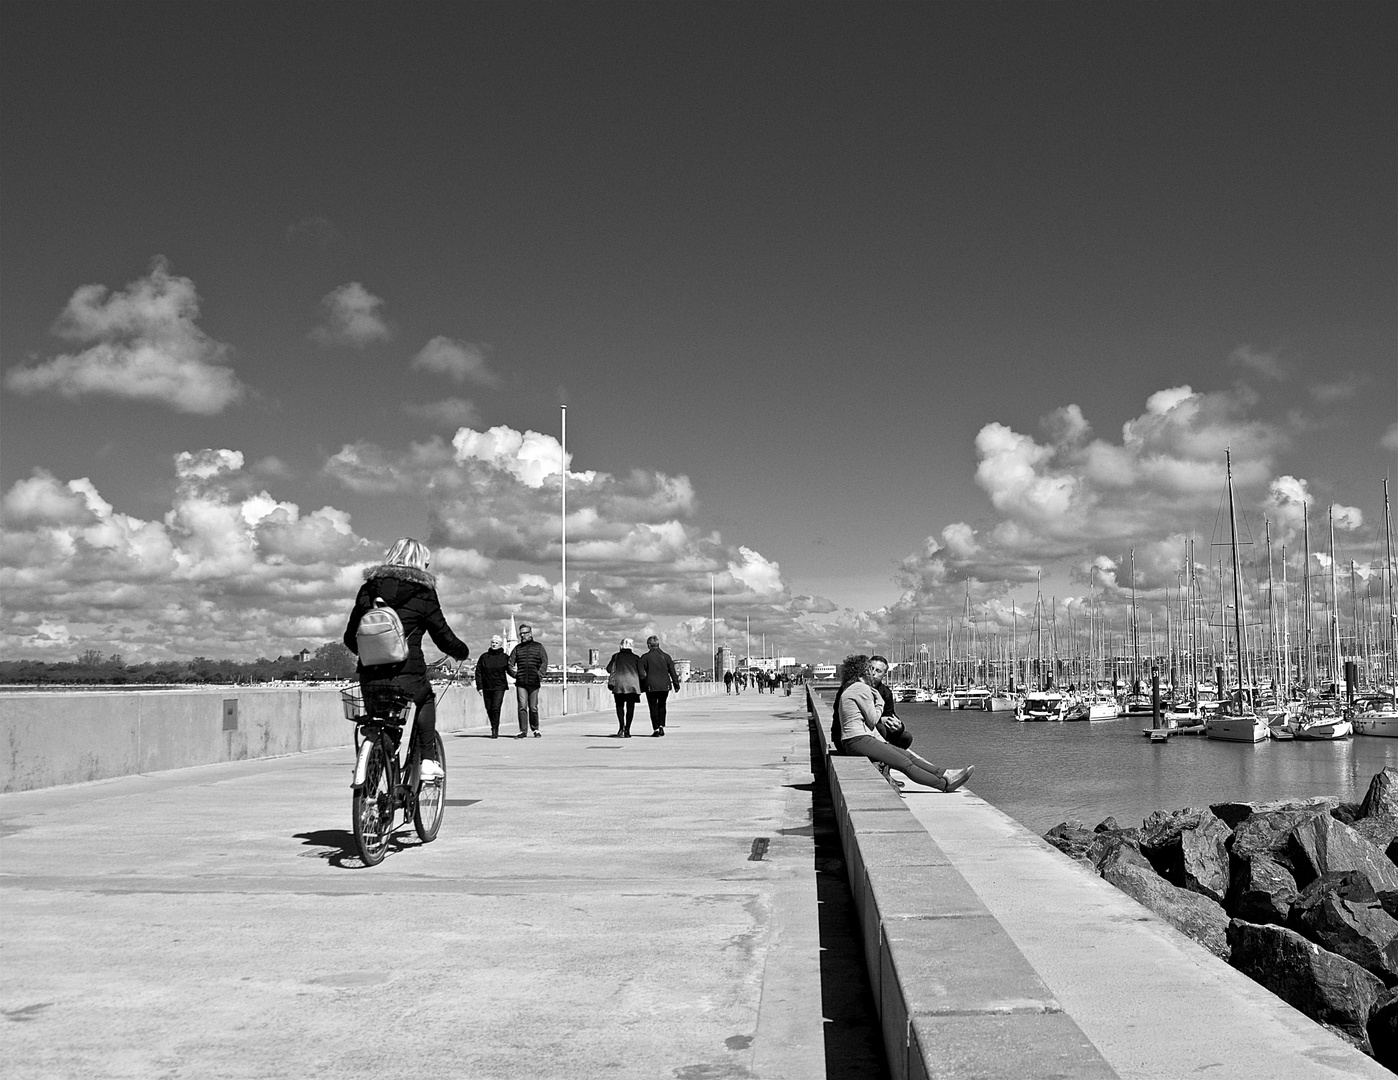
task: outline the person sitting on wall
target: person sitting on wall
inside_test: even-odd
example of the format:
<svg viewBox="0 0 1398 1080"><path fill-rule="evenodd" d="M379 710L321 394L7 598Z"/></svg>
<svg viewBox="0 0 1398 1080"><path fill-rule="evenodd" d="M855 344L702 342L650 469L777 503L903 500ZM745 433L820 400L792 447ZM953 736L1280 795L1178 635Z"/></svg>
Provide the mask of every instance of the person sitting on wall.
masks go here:
<svg viewBox="0 0 1398 1080"><path fill-rule="evenodd" d="M974 765L952 770L944 769L910 751L891 745L883 733L882 700L874 688L874 677L870 669L870 658L865 655L850 655L841 667L842 684L835 701L835 717L841 751L847 755L863 755L878 765L884 765L905 775L915 782L946 792L954 791L965 783L975 769Z"/></svg>

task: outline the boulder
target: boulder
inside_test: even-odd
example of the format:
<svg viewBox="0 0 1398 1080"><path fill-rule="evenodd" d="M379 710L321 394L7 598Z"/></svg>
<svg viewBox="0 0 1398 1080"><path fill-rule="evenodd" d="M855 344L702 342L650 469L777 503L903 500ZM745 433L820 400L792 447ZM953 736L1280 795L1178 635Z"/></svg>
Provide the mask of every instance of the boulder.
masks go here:
<svg viewBox="0 0 1398 1080"><path fill-rule="evenodd" d="M1392 996L1387 1002L1380 1004L1370 1017L1367 1026L1367 1031L1371 1047L1371 1053L1380 1064L1392 1071L1398 1072L1398 996Z"/></svg>
<svg viewBox="0 0 1398 1080"><path fill-rule="evenodd" d="M1169 813L1158 810L1145 820L1140 835L1140 849L1160 874L1173 884L1199 892L1217 901L1221 901L1229 885L1229 858L1226 845L1231 830L1210 810L1186 809Z"/></svg>
<svg viewBox="0 0 1398 1080"><path fill-rule="evenodd" d="M1269 855L1259 854L1247 861L1234 863L1225 907L1232 916L1249 922L1285 924L1292 904L1298 895L1298 888L1294 877L1288 869Z"/></svg>
<svg viewBox="0 0 1398 1080"><path fill-rule="evenodd" d="M1378 817L1398 819L1398 770L1391 766L1386 766L1373 776L1365 797L1360 807L1359 818L1364 819Z"/></svg>
<svg viewBox="0 0 1398 1080"><path fill-rule="evenodd" d="M1361 803L1341 803L1330 811L1332 817L1344 824L1353 825L1361 816Z"/></svg>
<svg viewBox="0 0 1398 1080"><path fill-rule="evenodd" d="M1367 1030L1369 1016L1385 991L1383 983L1359 965L1326 950L1289 929L1271 925L1259 925L1236 919L1229 923L1226 933L1233 966L1313 1019L1350 1037L1366 1052L1370 1051Z"/></svg>
<svg viewBox="0 0 1398 1080"><path fill-rule="evenodd" d="M1099 832L1086 850L1086 858L1099 872L1104 861L1118 847L1125 845L1139 853L1139 841L1136 834L1139 830L1127 829L1126 830Z"/></svg>
<svg viewBox="0 0 1398 1080"><path fill-rule="evenodd" d="M1338 796L1317 796L1300 800L1281 800L1262 803L1226 802L1211 804L1210 809L1231 829L1236 829L1238 825L1255 814L1275 813L1281 811L1296 811L1315 810L1330 812L1341 805Z"/></svg>
<svg viewBox="0 0 1398 1080"><path fill-rule="evenodd" d="M1084 862L1088 861L1086 854L1088 847L1096 837L1095 833L1079 820L1071 819L1055 826L1043 834L1043 838L1052 845L1071 857Z"/></svg>
<svg viewBox="0 0 1398 1080"><path fill-rule="evenodd" d="M1303 885L1325 874L1350 870L1359 870L1365 873L1376 890L1398 890L1398 868L1382 849L1371 843L1353 829L1339 822L1328 814L1312 814L1293 828L1288 839L1286 855L1298 882ZM1244 823L1240 830L1250 825L1250 821Z"/></svg>
<svg viewBox="0 0 1398 1080"><path fill-rule="evenodd" d="M1102 877L1224 960L1229 958L1229 950L1226 935L1229 919L1221 906L1200 893L1176 886L1159 876L1146 858L1127 843L1120 843L1104 859L1101 866Z"/></svg>
<svg viewBox="0 0 1398 1080"><path fill-rule="evenodd" d="M1385 911L1368 878L1362 871L1323 874L1302 891L1291 908L1288 925L1319 945L1362 966L1390 986L1398 983L1398 923Z"/></svg>
<svg viewBox="0 0 1398 1080"><path fill-rule="evenodd" d="M1293 869L1288 847L1292 832L1302 823L1318 817L1333 821L1326 810L1314 809L1280 809L1259 811L1249 816L1234 828L1228 847L1233 860L1245 864L1255 855L1268 855L1289 869Z"/></svg>

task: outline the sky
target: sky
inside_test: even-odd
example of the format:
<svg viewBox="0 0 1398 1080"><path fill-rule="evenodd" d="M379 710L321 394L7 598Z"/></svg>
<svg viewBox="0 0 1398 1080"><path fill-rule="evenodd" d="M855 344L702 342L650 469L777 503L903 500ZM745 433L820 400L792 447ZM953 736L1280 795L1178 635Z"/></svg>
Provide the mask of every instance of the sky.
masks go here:
<svg viewBox="0 0 1398 1080"><path fill-rule="evenodd" d="M1383 482L1398 462L1398 24L1392 4L413 4L6 4L0 46L0 657L68 659L91 648L133 659L276 656L338 638L361 575L402 534L429 543L447 617L474 649L512 615L560 642L560 406L567 405L569 656L658 630L671 652L703 662L712 641L826 661L974 618L986 631L1010 625L1036 602L1123 611L1133 550L1139 602L1162 613L1193 536L1200 566L1218 564L1225 448L1230 448L1252 600L1265 579L1264 525L1297 581L1303 504L1317 533L1309 573L1324 576L1332 504L1339 565L1353 561L1365 603L1383 579Z"/></svg>

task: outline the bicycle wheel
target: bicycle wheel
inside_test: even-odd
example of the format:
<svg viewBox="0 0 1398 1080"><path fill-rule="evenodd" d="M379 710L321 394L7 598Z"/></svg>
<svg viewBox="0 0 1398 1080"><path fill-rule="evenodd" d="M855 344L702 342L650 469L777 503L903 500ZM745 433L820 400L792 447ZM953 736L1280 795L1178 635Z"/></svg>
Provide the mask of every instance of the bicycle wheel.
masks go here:
<svg viewBox="0 0 1398 1080"><path fill-rule="evenodd" d="M376 865L383 860L392 830L393 807L392 780L381 742L377 738L369 742L369 754L363 785L355 789L352 802L353 832L360 855L366 865Z"/></svg>
<svg viewBox="0 0 1398 1080"><path fill-rule="evenodd" d="M443 776L438 780L421 783L418 788L414 817L414 823L417 834L424 843L430 842L436 838L443 818L445 805L445 759L443 743L439 734L435 738L437 759L443 770Z"/></svg>

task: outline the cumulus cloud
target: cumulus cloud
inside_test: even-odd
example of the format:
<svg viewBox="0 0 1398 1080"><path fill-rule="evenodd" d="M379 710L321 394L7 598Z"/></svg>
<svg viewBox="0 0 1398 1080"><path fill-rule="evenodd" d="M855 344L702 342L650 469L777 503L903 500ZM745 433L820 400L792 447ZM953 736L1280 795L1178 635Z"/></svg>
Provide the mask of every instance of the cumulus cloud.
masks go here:
<svg viewBox="0 0 1398 1080"><path fill-rule="evenodd" d="M1343 377L1315 384L1309 387L1309 393L1318 404L1329 405L1352 399L1358 392L1361 382L1358 376L1351 374Z"/></svg>
<svg viewBox="0 0 1398 1080"><path fill-rule="evenodd" d="M1380 438L1379 442L1382 447L1394 453L1398 453L1398 421L1389 426Z"/></svg>
<svg viewBox="0 0 1398 1080"><path fill-rule="evenodd" d="M493 387L499 384L498 376L487 366L485 350L483 346L453 340L444 336L437 336L430 340L416 355L410 363L411 368L445 376L458 383L471 382L487 387Z"/></svg>
<svg viewBox="0 0 1398 1080"><path fill-rule="evenodd" d="M185 413L214 415L242 398L247 392L228 365L229 347L208 337L196 324L200 302L192 280L171 274L165 259L157 259L148 275L113 293L98 283L77 288L55 324L53 333L86 348L35 364L11 368L4 379L7 389L23 394L54 392L71 399L92 395L155 402Z"/></svg>
<svg viewBox="0 0 1398 1080"><path fill-rule="evenodd" d="M480 423L479 409L470 400L454 397L450 397L426 403L405 403L402 408L407 414L444 428L458 428L464 426L472 426Z"/></svg>
<svg viewBox="0 0 1398 1080"><path fill-rule="evenodd" d="M347 345L358 347L389 340L392 336L390 328L379 312L385 301L371 293L360 282L350 282L331 291L321 301L325 321L310 332L311 339L322 345Z"/></svg>

